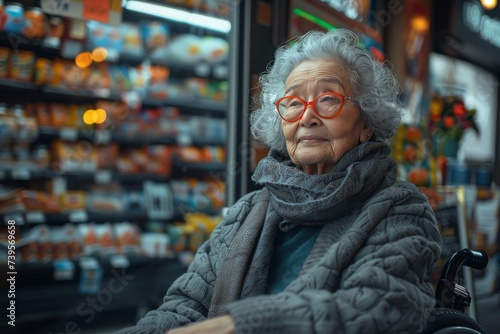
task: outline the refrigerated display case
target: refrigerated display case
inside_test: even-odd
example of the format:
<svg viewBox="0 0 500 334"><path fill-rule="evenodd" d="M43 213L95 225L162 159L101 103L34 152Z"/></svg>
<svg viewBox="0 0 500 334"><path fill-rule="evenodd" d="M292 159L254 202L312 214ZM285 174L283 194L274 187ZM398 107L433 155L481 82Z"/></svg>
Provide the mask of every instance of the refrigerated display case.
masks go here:
<svg viewBox="0 0 500 334"><path fill-rule="evenodd" d="M110 11L107 21L101 17L90 20L73 9L85 1L64 2L72 15L65 15L43 1L25 0L17 8L23 11L18 20L22 26L27 26L29 11L44 19L37 36L11 25L2 26L0 33L0 203L2 272L16 273L17 328L52 318L76 320L83 330L86 323L78 312L78 306L88 298L104 298L114 271L137 277L120 293L114 294L104 310L128 308L149 309L158 305L170 282L185 270L192 254L219 221L226 202L226 163L230 34L230 6L222 3L183 1L125 1L118 20ZM15 261L8 262L9 230L15 237ZM14 16L12 4L5 4L0 15ZM7 307L9 300L2 299L2 306ZM117 3L109 0L112 11ZM2 292L7 281L2 279Z"/></svg>

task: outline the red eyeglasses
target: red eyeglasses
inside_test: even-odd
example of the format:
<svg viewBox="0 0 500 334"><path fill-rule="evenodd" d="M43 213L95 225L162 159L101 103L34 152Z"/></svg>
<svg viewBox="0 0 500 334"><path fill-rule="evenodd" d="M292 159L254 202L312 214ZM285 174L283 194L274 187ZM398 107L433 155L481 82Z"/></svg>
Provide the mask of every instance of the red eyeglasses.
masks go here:
<svg viewBox="0 0 500 334"><path fill-rule="evenodd" d="M285 96L276 101L275 104L280 117L284 120L290 122L294 122L301 119L308 106L311 106L316 115L324 119L331 119L337 116L343 108L345 100L348 100L357 103L357 101L352 98L333 92L326 92L318 96L312 101L308 102L296 96Z"/></svg>

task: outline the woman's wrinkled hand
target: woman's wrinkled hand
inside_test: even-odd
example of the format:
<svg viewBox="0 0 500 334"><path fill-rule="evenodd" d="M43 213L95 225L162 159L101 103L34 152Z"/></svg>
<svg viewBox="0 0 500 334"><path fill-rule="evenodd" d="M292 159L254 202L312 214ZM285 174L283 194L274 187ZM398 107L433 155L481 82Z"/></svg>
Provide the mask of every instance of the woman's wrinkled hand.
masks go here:
<svg viewBox="0 0 500 334"><path fill-rule="evenodd" d="M176 328L168 331L164 334L201 334L199 333L208 334L233 334L235 331L235 326L231 316L225 315L220 317L214 318L190 325L183 327Z"/></svg>

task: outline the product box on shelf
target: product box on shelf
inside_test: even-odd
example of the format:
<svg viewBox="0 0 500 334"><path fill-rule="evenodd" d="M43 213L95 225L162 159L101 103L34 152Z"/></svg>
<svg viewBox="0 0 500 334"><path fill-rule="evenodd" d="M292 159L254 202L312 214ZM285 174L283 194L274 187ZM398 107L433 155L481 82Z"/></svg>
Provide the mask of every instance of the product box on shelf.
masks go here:
<svg viewBox="0 0 500 334"><path fill-rule="evenodd" d="M86 141L75 142L71 142L60 140L55 140L52 142L51 153L53 160L53 166L62 171L96 171L98 164L98 158L95 147L90 143Z"/></svg>

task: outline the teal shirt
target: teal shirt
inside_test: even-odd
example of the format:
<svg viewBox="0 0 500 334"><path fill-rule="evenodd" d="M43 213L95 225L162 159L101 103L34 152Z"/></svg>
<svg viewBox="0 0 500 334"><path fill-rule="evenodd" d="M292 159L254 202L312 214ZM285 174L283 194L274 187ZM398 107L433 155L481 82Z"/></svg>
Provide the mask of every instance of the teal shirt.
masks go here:
<svg viewBox="0 0 500 334"><path fill-rule="evenodd" d="M322 226L298 226L287 232L278 231L276 237L274 250L271 261L270 271L268 279L268 288L267 293L274 294L283 291L293 280L297 278L300 271L307 257L310 253L317 237Z"/></svg>

